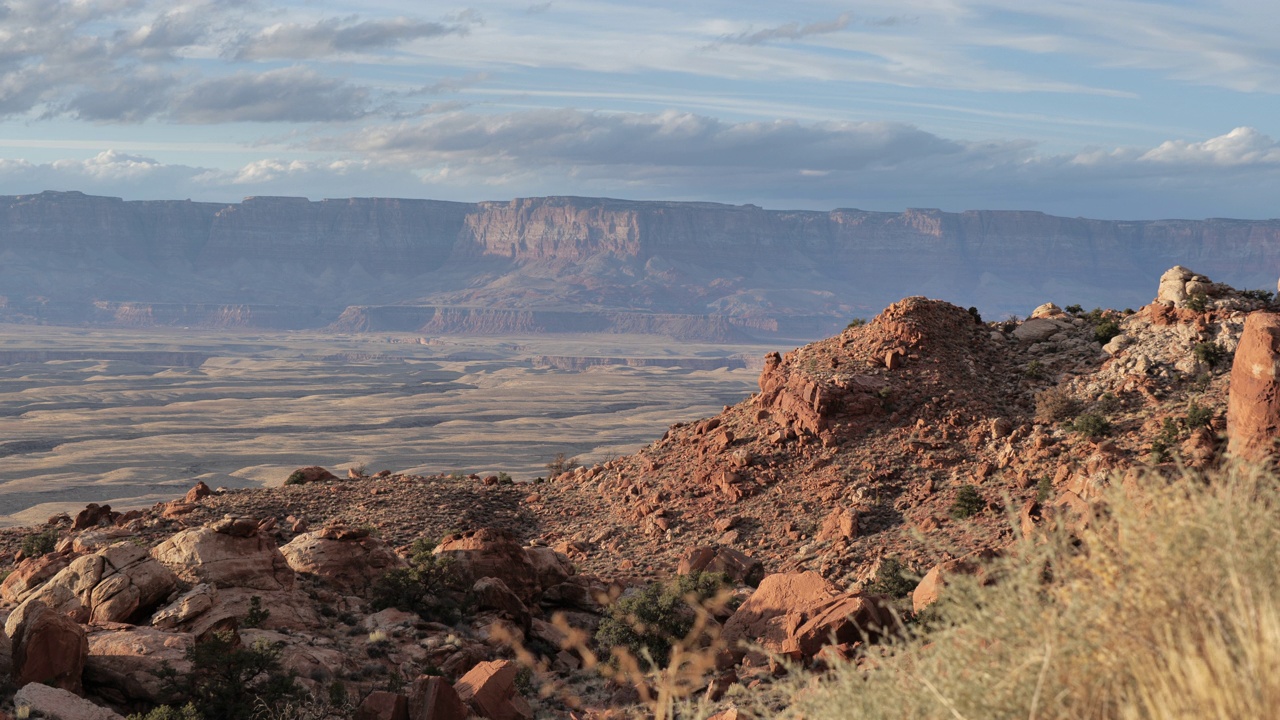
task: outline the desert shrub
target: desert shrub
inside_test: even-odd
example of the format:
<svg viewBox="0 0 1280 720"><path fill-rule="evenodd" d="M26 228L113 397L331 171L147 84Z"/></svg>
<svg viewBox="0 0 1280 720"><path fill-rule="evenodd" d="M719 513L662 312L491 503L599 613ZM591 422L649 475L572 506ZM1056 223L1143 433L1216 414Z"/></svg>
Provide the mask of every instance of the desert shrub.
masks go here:
<svg viewBox="0 0 1280 720"><path fill-rule="evenodd" d="M1087 437L1094 438L1106 435L1111 432L1111 423L1107 418L1098 413L1088 412L1077 416L1070 426L1071 430Z"/></svg>
<svg viewBox="0 0 1280 720"><path fill-rule="evenodd" d="M193 703L188 703L180 708L176 708L168 705L162 705L153 709L147 713L137 713L129 715L127 720L205 720Z"/></svg>
<svg viewBox="0 0 1280 720"><path fill-rule="evenodd" d="M270 610L263 609L260 596L251 596L249 609L241 624L247 628L260 628L270 615Z"/></svg>
<svg viewBox="0 0 1280 720"><path fill-rule="evenodd" d="M577 457L568 457L561 451L550 461L545 466L548 471L548 478L554 478L559 475L573 470L580 466Z"/></svg>
<svg viewBox="0 0 1280 720"><path fill-rule="evenodd" d="M847 324L846 329L855 328L865 326L867 323L866 319L862 318L854 318Z"/></svg>
<svg viewBox="0 0 1280 720"><path fill-rule="evenodd" d="M1213 410L1208 407L1201 406L1193 400L1189 404L1185 422L1188 429L1193 429L1204 426L1209 426L1213 418L1214 414Z"/></svg>
<svg viewBox="0 0 1280 720"><path fill-rule="evenodd" d="M185 654L192 667L186 675L180 677L167 665L162 673L166 689L177 702L190 702L199 712L202 717L223 720L250 720L263 708L271 708L297 698L299 690L292 675L283 671L280 662L281 649L279 645L260 640L249 646L241 645L234 631L221 631L192 646Z"/></svg>
<svg viewBox="0 0 1280 720"><path fill-rule="evenodd" d="M875 577L864 589L869 593L887 595L894 598L901 598L911 594L917 584L918 578L907 565L896 558L889 557L882 560L877 570Z"/></svg>
<svg viewBox="0 0 1280 720"><path fill-rule="evenodd" d="M435 544L420 537L413 545L408 567L390 570L374 582L372 603L375 611L393 607L410 612L416 612L425 619L449 621L456 619L459 614L460 581L452 558L433 554Z"/></svg>
<svg viewBox="0 0 1280 720"><path fill-rule="evenodd" d="M1273 301L1275 294L1271 291L1259 289L1257 290L1241 290L1240 295L1248 299L1257 300L1269 304Z"/></svg>
<svg viewBox="0 0 1280 720"><path fill-rule="evenodd" d="M283 485L296 485L305 484L306 480L306 475L300 470L296 470L287 477Z"/></svg>
<svg viewBox="0 0 1280 720"><path fill-rule="evenodd" d="M1037 483L1036 488L1036 502L1043 503L1052 498L1054 488L1052 481L1048 476L1042 476Z"/></svg>
<svg viewBox="0 0 1280 720"><path fill-rule="evenodd" d="M651 583L636 593L623 597L610 606L595 635L596 641L605 647L624 651L648 668L663 667L668 663L673 645L683 639L694 629L696 617L695 607L715 600L726 584L725 576L718 573L694 573L677 577L669 581Z"/></svg>
<svg viewBox="0 0 1280 720"><path fill-rule="evenodd" d="M1080 411L1081 403L1064 388L1060 387L1052 387L1037 393L1035 397L1035 418L1038 422L1049 423L1059 422L1075 416Z"/></svg>
<svg viewBox="0 0 1280 720"><path fill-rule="evenodd" d="M967 309L968 314L974 319L975 323L981 325L983 321L979 311L976 307L972 306Z"/></svg>
<svg viewBox="0 0 1280 720"><path fill-rule="evenodd" d="M1037 380L1042 379L1047 375L1043 364L1039 359L1034 359L1028 363L1024 370L1024 374L1027 378Z"/></svg>
<svg viewBox="0 0 1280 720"><path fill-rule="evenodd" d="M1093 336L1095 341L1104 345L1122 332L1119 325L1113 318L1104 318L1095 324Z"/></svg>
<svg viewBox="0 0 1280 720"><path fill-rule="evenodd" d="M1074 304L1066 306L1065 311L1070 314L1077 315L1082 314L1084 311L1083 307L1079 304Z"/></svg>
<svg viewBox="0 0 1280 720"><path fill-rule="evenodd" d="M1188 294L1184 304L1185 307L1196 312L1202 312L1206 310L1208 306L1208 295L1203 291L1198 290Z"/></svg>
<svg viewBox="0 0 1280 720"><path fill-rule="evenodd" d="M1227 352L1222 346L1215 342L1201 342L1192 347L1192 351L1197 360L1211 367L1216 367L1226 358Z"/></svg>
<svg viewBox="0 0 1280 720"><path fill-rule="evenodd" d="M497 473L498 484L503 485L510 485L514 484L514 479L507 473L501 471Z"/></svg>
<svg viewBox="0 0 1280 720"><path fill-rule="evenodd" d="M950 509L951 516L957 519L965 519L978 513L985 507L985 502L975 486L968 484L961 486L957 492L956 497Z"/></svg>
<svg viewBox="0 0 1280 720"><path fill-rule="evenodd" d="M1237 468L1214 475L1209 483L1190 475L1170 482L1154 472L1131 486L1111 488L1104 499L1108 511L1084 529L1051 528L1015 547L986 574L1001 581L984 586L978 577L952 577L935 608L940 618L925 635L907 638L876 657L875 663L836 664L824 683L812 685L809 675L796 678L789 716L817 720L856 718L863 720L999 718L1156 720L1166 718L1269 718L1280 705L1280 573L1280 483L1275 476Z"/></svg>
<svg viewBox="0 0 1280 720"><path fill-rule="evenodd" d="M55 551L58 539L58 532L56 528L49 528L41 532L29 535L24 538L21 545L21 552L28 557L37 557Z"/></svg>

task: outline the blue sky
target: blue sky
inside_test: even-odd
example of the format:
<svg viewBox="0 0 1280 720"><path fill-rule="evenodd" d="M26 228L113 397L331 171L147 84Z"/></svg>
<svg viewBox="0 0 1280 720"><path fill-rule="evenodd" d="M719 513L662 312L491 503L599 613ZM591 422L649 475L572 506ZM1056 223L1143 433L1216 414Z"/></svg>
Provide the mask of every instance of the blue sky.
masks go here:
<svg viewBox="0 0 1280 720"><path fill-rule="evenodd" d="M0 195L71 189L135 199L167 198L232 201L251 195L419 197L474 201L546 194L751 203L773 208L1022 209L1101 218L1280 217L1280 43L1280 16L1271 0L1177 1L1099 0L895 0L891 2L597 1L435 3L219 0L0 0Z"/></svg>

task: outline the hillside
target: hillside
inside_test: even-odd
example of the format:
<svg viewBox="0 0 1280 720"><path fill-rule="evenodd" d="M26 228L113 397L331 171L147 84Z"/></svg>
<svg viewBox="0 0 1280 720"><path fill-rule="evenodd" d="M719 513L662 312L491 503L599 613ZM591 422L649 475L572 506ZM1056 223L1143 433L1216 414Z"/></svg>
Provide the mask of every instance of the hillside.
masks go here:
<svg viewBox="0 0 1280 720"><path fill-rule="evenodd" d="M484 717L604 717L652 697L644 679L611 677L595 654L608 651L610 604L656 581L702 569L727 572L736 602L712 611L712 654L687 690L715 704L728 692L743 706L772 688L781 656L817 672L842 658L872 663L866 643L894 632L895 616L925 623L929 607L996 556L1031 552L1018 542L1064 527L1075 544L1061 546L1080 560L1079 539L1110 522L1103 501L1114 485L1135 497L1187 472L1208 471L1222 462L1232 361L1250 315L1270 302L1176 266L1161 277L1156 301L1134 312L1063 310L1047 303L1025 321L988 323L949 303L911 296L835 336L764 360L758 393L710 418L681 423L637 454L523 485L508 478L349 472L342 480L319 468L301 469L281 488L213 491L198 485L183 499L124 514L91 505L76 517L51 517L45 527L0 533L12 570L1 586L15 678L39 678L121 709L138 710L166 700L161 660L189 669L200 660L188 650L222 638L276 643L280 661L314 697L329 696L329 718L355 712L336 698L360 698L371 719L400 717L380 705L402 703L419 717L464 718L468 708ZM1280 417L1266 406L1274 380L1249 369L1275 360L1280 323L1260 312L1232 401L1233 446L1240 454L1266 452ZM518 662L541 664L536 680L544 695L516 682ZM1118 513L1163 512L1155 499ZM430 594L410 593L421 578L434 578ZM404 574L387 601L388 571ZM433 555L416 542L442 540Z"/></svg>
<svg viewBox="0 0 1280 720"><path fill-rule="evenodd" d="M153 326L253 327L495 334L523 332L643 332L708 341L760 337L812 339L835 333L852 317L867 317L911 291L978 308L989 317L1024 313L1045 297L1063 298L1091 307L1139 307L1147 298L1137 288L1172 264L1186 264L1237 287L1269 287L1280 270L1280 221L1182 220L1127 222L1061 218L1034 212L910 210L892 213L840 209L827 212L767 210L752 206L556 197L477 203L361 198L313 202L300 198L256 197L228 205L182 201L126 201L71 192L0 197L0 319L11 322Z"/></svg>

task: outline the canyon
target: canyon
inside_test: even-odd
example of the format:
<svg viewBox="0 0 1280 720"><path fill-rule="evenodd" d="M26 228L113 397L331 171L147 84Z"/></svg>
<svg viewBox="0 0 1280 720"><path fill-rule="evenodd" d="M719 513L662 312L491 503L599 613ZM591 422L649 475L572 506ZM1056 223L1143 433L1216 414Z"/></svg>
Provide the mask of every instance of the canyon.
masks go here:
<svg viewBox="0 0 1280 720"><path fill-rule="evenodd" d="M254 197L232 204L179 201L130 201L67 191L0 198L0 322L129 327L262 328L481 334L588 332L653 334L715 342L821 338L911 292L944 299L992 317L1027 314L1039 302L1137 308L1151 299L1141 289L1165 268L1182 263L1237 287L1271 287L1280 271L1280 221L1198 220L1110 221L1055 217L1036 212L907 210L902 212L766 210L757 206L556 197L473 203L377 198L329 199Z"/></svg>

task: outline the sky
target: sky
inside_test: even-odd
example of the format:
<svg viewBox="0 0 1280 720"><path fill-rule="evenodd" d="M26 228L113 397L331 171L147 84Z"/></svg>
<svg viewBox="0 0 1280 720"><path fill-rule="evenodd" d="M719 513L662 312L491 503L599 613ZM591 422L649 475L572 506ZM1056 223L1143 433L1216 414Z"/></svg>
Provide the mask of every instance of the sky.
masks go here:
<svg viewBox="0 0 1280 720"><path fill-rule="evenodd" d="M1273 0L906 0L862 2L722 0L416 2L385 0L359 2L223 0L0 0L0 195L69 190L134 199L188 199L231 203L252 195L425 198L470 201L553 195L750 203L774 209L1015 209L1109 219L1280 218L1280 15Z"/></svg>

